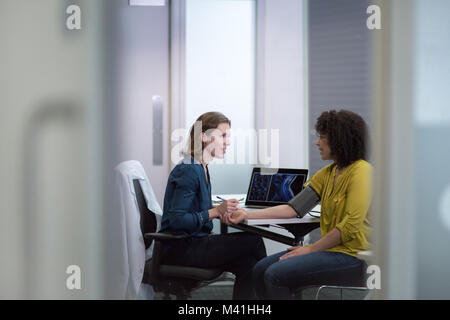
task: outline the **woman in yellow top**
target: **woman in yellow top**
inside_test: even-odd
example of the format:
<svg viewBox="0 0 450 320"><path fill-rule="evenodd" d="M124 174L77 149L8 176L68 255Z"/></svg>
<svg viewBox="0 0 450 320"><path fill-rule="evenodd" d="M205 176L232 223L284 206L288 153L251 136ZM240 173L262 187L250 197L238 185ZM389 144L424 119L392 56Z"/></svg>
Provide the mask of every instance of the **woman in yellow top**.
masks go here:
<svg viewBox="0 0 450 320"><path fill-rule="evenodd" d="M360 272L363 262L356 258L358 251L365 250L369 247L368 239L370 224L367 213L370 205L372 167L366 160L367 126L363 119L355 113L344 110L337 112L333 110L321 114L317 121L315 128L319 136L316 145L320 152L322 160L333 160L334 162L318 171L309 181L308 189L312 191L321 203L320 227L322 238L310 246L298 246L260 260L253 269L253 282L256 293L260 299L292 299L291 289L309 285L335 283L337 279ZM305 195L306 189L287 204L262 210L248 212L242 209L223 216L222 221L232 224L238 223L245 219L272 218L291 218L304 215L298 200Z"/></svg>

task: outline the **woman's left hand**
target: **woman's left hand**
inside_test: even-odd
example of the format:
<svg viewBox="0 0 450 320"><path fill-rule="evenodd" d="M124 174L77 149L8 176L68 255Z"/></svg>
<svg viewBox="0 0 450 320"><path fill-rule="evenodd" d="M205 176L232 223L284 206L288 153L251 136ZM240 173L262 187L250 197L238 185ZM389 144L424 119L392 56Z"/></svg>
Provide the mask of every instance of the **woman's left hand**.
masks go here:
<svg viewBox="0 0 450 320"><path fill-rule="evenodd" d="M279 261L280 260L285 260L292 257L307 254L312 253L312 251L311 247L307 247L297 246L296 247L292 247L287 249L289 252L280 257Z"/></svg>
<svg viewBox="0 0 450 320"><path fill-rule="evenodd" d="M225 214L221 216L221 220L223 224L224 223L228 225L233 225L238 224L247 218L247 214L246 210L243 209L238 207L237 210L236 210L232 212L228 212Z"/></svg>

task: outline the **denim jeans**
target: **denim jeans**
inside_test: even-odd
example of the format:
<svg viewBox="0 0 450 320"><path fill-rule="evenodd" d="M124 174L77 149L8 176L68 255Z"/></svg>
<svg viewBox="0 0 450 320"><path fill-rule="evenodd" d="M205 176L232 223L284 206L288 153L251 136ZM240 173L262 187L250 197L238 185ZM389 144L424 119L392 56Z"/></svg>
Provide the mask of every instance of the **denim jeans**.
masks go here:
<svg viewBox="0 0 450 320"><path fill-rule="evenodd" d="M266 251L264 243L261 237L253 234L241 232L219 235L210 235L202 237L194 237L175 241L165 244L163 248L163 255L162 259L163 263L196 267L213 268L218 268L232 273L236 276L233 293L233 299L256 299L252 284L252 272L253 268L258 261L266 256Z"/></svg>
<svg viewBox="0 0 450 320"><path fill-rule="evenodd" d="M337 278L347 277L349 275L361 272L362 261L350 255L336 252L318 252L292 257L288 259L280 261L279 258L289 251L285 251L267 257L259 261L255 266L253 270L253 283L258 298L263 299L280 299L287 300L293 298L292 289L310 285L320 285L334 283Z"/></svg>

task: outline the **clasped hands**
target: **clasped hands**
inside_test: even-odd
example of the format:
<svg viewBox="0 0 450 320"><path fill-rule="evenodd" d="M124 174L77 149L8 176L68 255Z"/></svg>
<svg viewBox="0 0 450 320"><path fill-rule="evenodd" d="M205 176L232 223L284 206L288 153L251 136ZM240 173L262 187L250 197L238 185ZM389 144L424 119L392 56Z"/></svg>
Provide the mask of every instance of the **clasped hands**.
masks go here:
<svg viewBox="0 0 450 320"><path fill-rule="evenodd" d="M220 218L221 222L230 225L237 224L247 219L247 211L239 207L239 201L235 199L232 199L223 201L220 205L216 207L217 213L217 217ZM284 260L296 256L311 253L313 248L309 247L295 246L294 247L288 248L288 252L281 256L279 260Z"/></svg>
<svg viewBox="0 0 450 320"><path fill-rule="evenodd" d="M239 207L239 202L236 198L223 201L219 206L216 207L218 214L218 218L220 218L221 222L229 225L233 224L237 224L241 222L246 219L247 215L246 211Z"/></svg>

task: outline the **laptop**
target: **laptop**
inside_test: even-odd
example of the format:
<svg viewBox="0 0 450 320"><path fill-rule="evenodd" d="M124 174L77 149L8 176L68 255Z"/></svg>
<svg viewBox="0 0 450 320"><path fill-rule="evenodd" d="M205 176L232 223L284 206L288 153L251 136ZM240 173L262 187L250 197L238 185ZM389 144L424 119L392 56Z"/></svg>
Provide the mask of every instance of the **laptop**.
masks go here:
<svg viewBox="0 0 450 320"><path fill-rule="evenodd" d="M244 208L263 208L285 204L303 190L303 186L307 179L308 173L308 169L285 169L281 168L277 169L271 168L263 168L255 167L253 169L247 194Z"/></svg>

